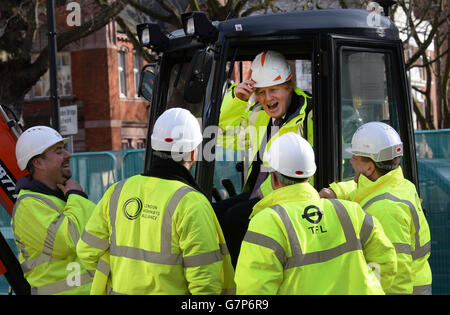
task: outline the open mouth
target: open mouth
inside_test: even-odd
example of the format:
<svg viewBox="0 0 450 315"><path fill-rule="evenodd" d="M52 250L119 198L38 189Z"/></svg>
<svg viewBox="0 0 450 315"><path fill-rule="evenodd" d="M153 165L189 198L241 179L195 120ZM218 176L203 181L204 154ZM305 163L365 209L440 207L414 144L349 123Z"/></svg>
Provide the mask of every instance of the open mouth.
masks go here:
<svg viewBox="0 0 450 315"><path fill-rule="evenodd" d="M70 170L70 162L68 161L66 163L65 161L62 165L62 168L69 168Z"/></svg>
<svg viewBox="0 0 450 315"><path fill-rule="evenodd" d="M275 111L278 107L279 103L277 102L271 105L267 104L267 109L272 112L273 111Z"/></svg>

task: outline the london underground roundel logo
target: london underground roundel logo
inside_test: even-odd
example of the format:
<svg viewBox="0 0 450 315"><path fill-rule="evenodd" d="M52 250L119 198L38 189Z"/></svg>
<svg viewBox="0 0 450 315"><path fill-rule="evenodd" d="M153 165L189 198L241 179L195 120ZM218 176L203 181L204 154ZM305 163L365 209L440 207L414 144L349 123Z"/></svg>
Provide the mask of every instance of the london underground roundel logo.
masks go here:
<svg viewBox="0 0 450 315"><path fill-rule="evenodd" d="M139 216L142 210L142 202L139 198L135 197L128 199L124 204L122 209L124 214L127 219L132 220L137 219Z"/></svg>

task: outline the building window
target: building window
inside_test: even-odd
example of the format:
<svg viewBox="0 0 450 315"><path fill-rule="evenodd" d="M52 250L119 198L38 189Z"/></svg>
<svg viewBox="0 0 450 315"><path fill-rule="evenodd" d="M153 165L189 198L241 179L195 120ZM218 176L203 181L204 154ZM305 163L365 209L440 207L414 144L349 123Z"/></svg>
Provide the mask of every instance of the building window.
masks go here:
<svg viewBox="0 0 450 315"><path fill-rule="evenodd" d="M134 51L133 56L133 71L134 87L135 97L138 97L139 91L139 85L140 73L141 63L141 59L138 53Z"/></svg>
<svg viewBox="0 0 450 315"><path fill-rule="evenodd" d="M119 91L120 97L126 97L127 95L126 73L126 51L122 50L118 51L118 67L119 87Z"/></svg>
<svg viewBox="0 0 450 315"><path fill-rule="evenodd" d="M71 69L71 65L70 52L59 52L57 55L57 59L58 91L58 96L65 96L72 95ZM26 95L25 98L29 99L33 98L48 97L50 96L50 82L49 71L47 71L32 88ZM33 56L33 62L39 56L35 53Z"/></svg>

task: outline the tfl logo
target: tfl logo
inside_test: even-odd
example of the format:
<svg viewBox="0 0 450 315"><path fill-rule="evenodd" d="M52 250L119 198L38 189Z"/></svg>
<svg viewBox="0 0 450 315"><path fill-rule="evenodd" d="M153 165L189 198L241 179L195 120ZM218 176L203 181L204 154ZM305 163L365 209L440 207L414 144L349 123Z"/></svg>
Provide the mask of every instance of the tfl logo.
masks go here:
<svg viewBox="0 0 450 315"><path fill-rule="evenodd" d="M327 232L322 225L316 225L317 224L321 221L324 214L322 210L321 210L317 207L313 205L306 207L302 216L302 218L315 225L313 226L307 228L314 234L321 233L325 233Z"/></svg>

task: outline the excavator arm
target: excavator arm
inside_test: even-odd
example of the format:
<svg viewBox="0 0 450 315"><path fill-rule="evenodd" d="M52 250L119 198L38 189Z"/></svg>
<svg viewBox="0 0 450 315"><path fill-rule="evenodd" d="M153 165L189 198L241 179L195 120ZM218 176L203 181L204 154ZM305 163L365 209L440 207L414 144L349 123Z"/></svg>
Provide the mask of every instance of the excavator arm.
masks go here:
<svg viewBox="0 0 450 315"><path fill-rule="evenodd" d="M7 115L8 108L0 104L0 204L11 217L17 195L15 193L16 180L27 174L27 171L21 171L18 167L15 155L15 145L22 130L12 112ZM10 285L11 289L16 295L30 294L30 287L23 274L19 261L2 233L0 233L0 275L4 275ZM15 119L10 119L11 115Z"/></svg>

